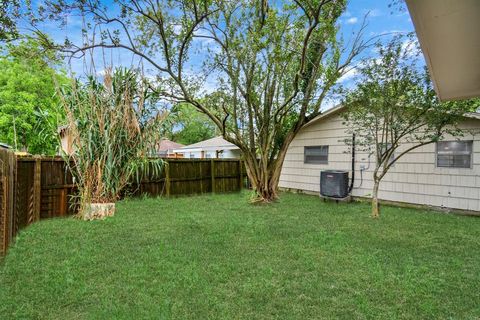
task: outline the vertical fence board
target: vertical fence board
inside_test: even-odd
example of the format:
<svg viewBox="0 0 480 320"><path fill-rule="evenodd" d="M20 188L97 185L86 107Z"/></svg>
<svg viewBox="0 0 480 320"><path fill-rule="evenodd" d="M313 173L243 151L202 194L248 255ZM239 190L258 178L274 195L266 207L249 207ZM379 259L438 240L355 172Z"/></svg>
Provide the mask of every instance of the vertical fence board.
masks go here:
<svg viewBox="0 0 480 320"><path fill-rule="evenodd" d="M15 191L16 161L15 154L11 151L3 148L0 151L0 255L5 253L10 242L11 242L17 231L19 226L19 221L15 215L15 204L14 204L16 192Z"/></svg>
<svg viewBox="0 0 480 320"><path fill-rule="evenodd" d="M171 169L169 164L168 162L165 166L164 171L165 169L165 182L166 196L169 197L171 192L171 188L170 173Z"/></svg>
<svg viewBox="0 0 480 320"><path fill-rule="evenodd" d="M1 196L0 203L0 253L5 254L9 241L8 236L8 212L6 208L7 207L6 184L7 179L3 174L0 178L0 198Z"/></svg>
<svg viewBox="0 0 480 320"><path fill-rule="evenodd" d="M211 192L214 193L216 192L216 185L215 174L216 176L215 167L215 163L213 159L212 159L210 163L210 169L211 175L210 173L211 179Z"/></svg>
<svg viewBox="0 0 480 320"><path fill-rule="evenodd" d="M8 220L7 199L7 190L6 185L7 177L3 175L5 173L1 171L2 175L0 178L0 253L3 254L5 253L8 246L9 241L8 234Z"/></svg>
<svg viewBox="0 0 480 320"><path fill-rule="evenodd" d="M34 211L34 221L38 221L40 219L41 213L40 215L41 205L41 158L36 158L35 161L34 171L33 186L33 193L34 205L33 203Z"/></svg>

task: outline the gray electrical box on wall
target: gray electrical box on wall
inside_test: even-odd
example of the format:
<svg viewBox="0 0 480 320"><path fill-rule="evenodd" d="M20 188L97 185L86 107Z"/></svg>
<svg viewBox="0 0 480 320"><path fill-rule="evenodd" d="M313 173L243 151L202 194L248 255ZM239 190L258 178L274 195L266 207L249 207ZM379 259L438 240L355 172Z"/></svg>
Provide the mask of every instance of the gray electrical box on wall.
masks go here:
<svg viewBox="0 0 480 320"><path fill-rule="evenodd" d="M348 196L348 181L349 179L347 171L329 170L321 171L320 178L320 194L325 197L340 198L344 198Z"/></svg>

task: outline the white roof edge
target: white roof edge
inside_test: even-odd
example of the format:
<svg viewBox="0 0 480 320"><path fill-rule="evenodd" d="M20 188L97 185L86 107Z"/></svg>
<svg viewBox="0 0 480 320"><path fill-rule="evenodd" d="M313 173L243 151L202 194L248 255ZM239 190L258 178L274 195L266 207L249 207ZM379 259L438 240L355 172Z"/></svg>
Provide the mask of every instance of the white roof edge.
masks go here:
<svg viewBox="0 0 480 320"><path fill-rule="evenodd" d="M327 110L323 113L319 115L303 126L307 127L312 124L331 115L341 111L346 108L346 106L341 104ZM476 119L480 120L480 113L478 112L468 112L463 115L465 118Z"/></svg>
<svg viewBox="0 0 480 320"><path fill-rule="evenodd" d="M327 110L316 117L303 126L303 127L307 127L312 124L318 121L319 120L329 116L344 109L346 106L342 104L339 104Z"/></svg>
<svg viewBox="0 0 480 320"><path fill-rule="evenodd" d="M231 147L236 147L235 145L228 141L223 138L223 136L217 136L212 138L184 146L181 148L177 148L180 149L194 149L211 148L219 150Z"/></svg>
<svg viewBox="0 0 480 320"><path fill-rule="evenodd" d="M227 150L235 150L240 149L236 146L216 146L214 147L206 147L184 148L173 149L173 152L179 153L186 152L191 152L208 151Z"/></svg>
<svg viewBox="0 0 480 320"><path fill-rule="evenodd" d="M467 112L469 113L465 113L464 116L466 118L476 119L480 120L480 113L476 112Z"/></svg>

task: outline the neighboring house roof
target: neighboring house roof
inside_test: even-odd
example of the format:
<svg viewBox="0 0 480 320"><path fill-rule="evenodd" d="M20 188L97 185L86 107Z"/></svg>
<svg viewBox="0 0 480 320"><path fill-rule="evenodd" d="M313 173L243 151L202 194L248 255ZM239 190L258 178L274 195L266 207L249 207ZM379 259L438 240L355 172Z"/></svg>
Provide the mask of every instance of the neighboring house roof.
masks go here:
<svg viewBox="0 0 480 320"><path fill-rule="evenodd" d="M480 26L480 0L406 0L407 5L436 91L441 100L465 99L480 96L480 38L479 34Z"/></svg>
<svg viewBox="0 0 480 320"><path fill-rule="evenodd" d="M5 143L0 142L0 147L2 148L9 149L13 148L11 146Z"/></svg>
<svg viewBox="0 0 480 320"><path fill-rule="evenodd" d="M184 146L183 144L177 143L172 141L168 139L162 139L158 147L158 151L160 152L165 151L169 151L171 150L180 148Z"/></svg>
<svg viewBox="0 0 480 320"><path fill-rule="evenodd" d="M211 139L206 140L202 141L176 149L174 149L174 152L181 152L202 151L226 150L240 149L237 146L227 141L220 136L218 136Z"/></svg>

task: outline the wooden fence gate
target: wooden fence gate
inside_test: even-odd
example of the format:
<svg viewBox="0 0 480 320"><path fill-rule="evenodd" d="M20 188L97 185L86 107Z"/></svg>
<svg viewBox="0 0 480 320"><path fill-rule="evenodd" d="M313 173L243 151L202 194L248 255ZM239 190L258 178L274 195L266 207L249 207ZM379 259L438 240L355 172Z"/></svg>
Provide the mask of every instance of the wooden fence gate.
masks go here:
<svg viewBox="0 0 480 320"><path fill-rule="evenodd" d="M0 255L4 254L9 244L20 229L40 219L70 215L76 212L75 197L75 188L72 176L67 168L63 159L59 157L16 157L12 151L5 149L0 149ZM245 184L245 171L243 161L231 159L166 159L166 163L160 175L156 177L146 177L139 183L131 186L129 195L137 195L168 196L217 192L221 193L226 192L239 191Z"/></svg>

